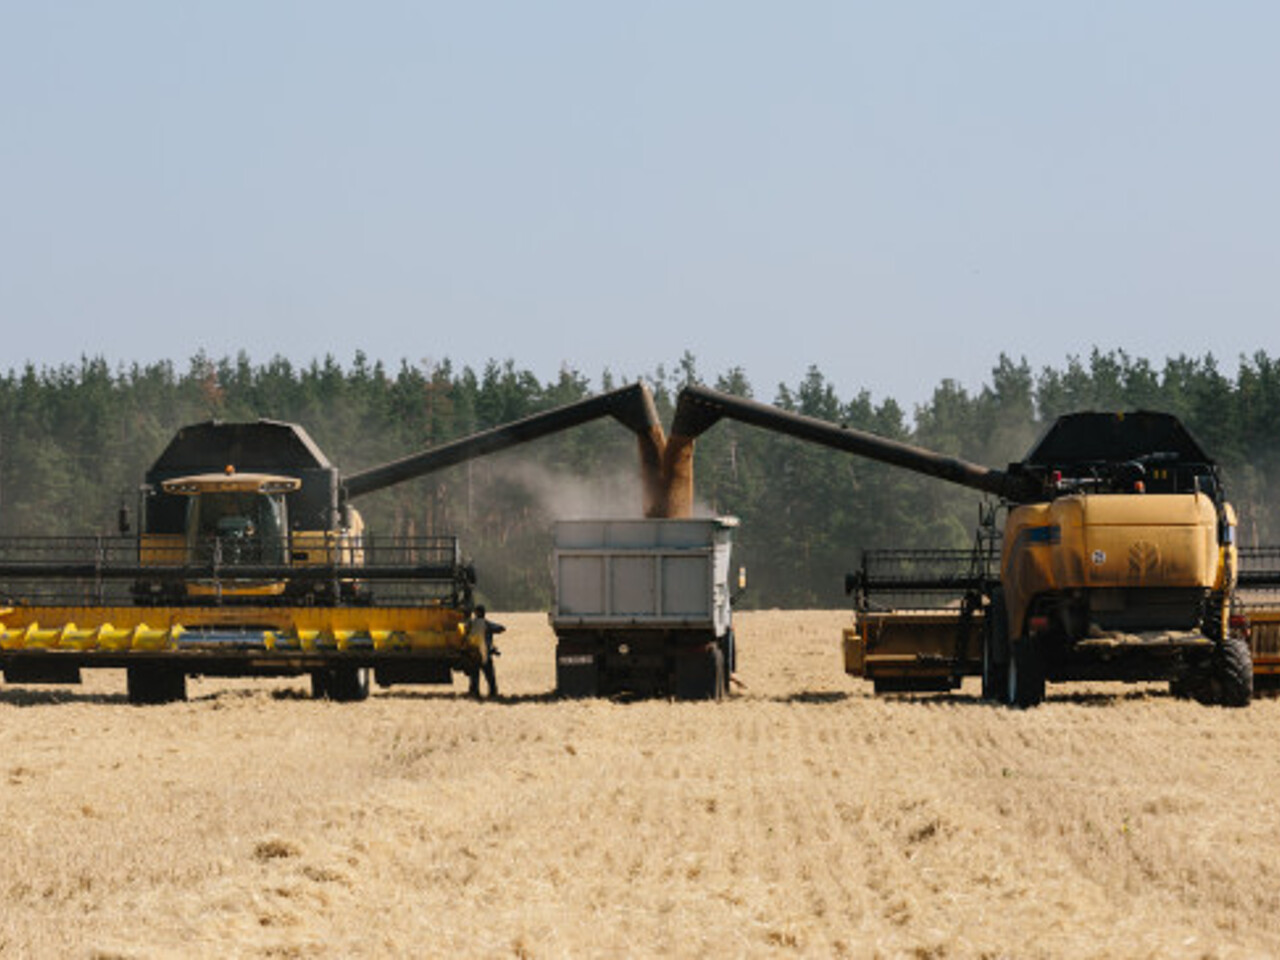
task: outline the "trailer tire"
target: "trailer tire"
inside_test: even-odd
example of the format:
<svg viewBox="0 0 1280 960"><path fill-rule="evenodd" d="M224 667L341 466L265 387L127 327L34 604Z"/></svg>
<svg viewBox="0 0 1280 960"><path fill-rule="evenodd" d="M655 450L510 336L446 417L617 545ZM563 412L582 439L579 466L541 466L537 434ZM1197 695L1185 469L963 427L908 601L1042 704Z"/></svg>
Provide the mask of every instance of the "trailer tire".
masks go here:
<svg viewBox="0 0 1280 960"><path fill-rule="evenodd" d="M148 664L127 668L127 694L129 702L136 705L153 705L187 700L186 675L181 669L165 665Z"/></svg>
<svg viewBox="0 0 1280 960"><path fill-rule="evenodd" d="M717 700L721 695L724 683L724 666L723 653L716 644L677 653L675 660L674 694L676 700Z"/></svg>
<svg viewBox="0 0 1280 960"><path fill-rule="evenodd" d="M1013 644L1007 668L1007 692L1006 703L1011 707L1026 708L1037 706L1044 701L1046 682L1043 653L1039 643L1031 637L1022 637Z"/></svg>
<svg viewBox="0 0 1280 960"><path fill-rule="evenodd" d="M727 690L729 677L736 671L736 635L731 627L726 633L723 642L723 654L726 685Z"/></svg>
<svg viewBox="0 0 1280 960"><path fill-rule="evenodd" d="M369 668L347 667L336 667L328 670L325 683L328 699L334 702L359 702L367 699L370 691Z"/></svg>

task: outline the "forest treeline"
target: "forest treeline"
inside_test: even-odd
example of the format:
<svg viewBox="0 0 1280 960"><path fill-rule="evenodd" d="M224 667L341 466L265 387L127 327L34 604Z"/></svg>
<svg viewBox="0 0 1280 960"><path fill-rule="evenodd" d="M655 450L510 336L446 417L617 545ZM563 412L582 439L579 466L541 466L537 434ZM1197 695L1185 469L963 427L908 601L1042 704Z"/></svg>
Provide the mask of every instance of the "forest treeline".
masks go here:
<svg viewBox="0 0 1280 960"><path fill-rule="evenodd" d="M606 372L597 382L569 368L549 383L509 361L456 369L449 361L389 368L358 353L348 366L330 357L302 366L278 356L264 363L198 354L181 370L171 362L113 367L100 358L53 368L23 367L0 378L0 536L113 534L120 505L135 506L142 475L180 426L198 421L269 418L300 423L343 472L365 468L624 384ZM1095 351L1057 368L1034 369L1001 355L982 388L972 392L947 380L910 413L892 398L876 402L868 392L842 398L816 366L798 383L758 391L739 367L704 378L691 354L642 377L653 389L664 424L669 424L679 388L695 382L995 467L1021 458L1049 422L1062 413L1083 410L1159 409L1178 415L1223 468L1228 494L1240 513L1242 543L1280 543L1270 487L1280 461L1280 362L1260 352L1224 372L1212 356L1168 358L1161 367L1121 352ZM862 549L888 546L959 547L971 544L980 494L729 421L705 433L696 450L695 477L700 510L739 516L735 560L750 569L744 606L842 607L844 573L856 566ZM374 535L457 534L478 568L481 596L500 609L538 609L548 604L550 527L555 517L639 515L640 501L636 440L607 419L362 498L359 504Z"/></svg>

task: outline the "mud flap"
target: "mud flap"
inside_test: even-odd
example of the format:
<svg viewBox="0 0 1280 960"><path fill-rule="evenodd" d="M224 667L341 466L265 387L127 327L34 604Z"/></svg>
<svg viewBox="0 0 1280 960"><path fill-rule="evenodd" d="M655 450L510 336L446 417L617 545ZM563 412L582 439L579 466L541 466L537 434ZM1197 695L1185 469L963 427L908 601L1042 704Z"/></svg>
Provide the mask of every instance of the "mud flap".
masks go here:
<svg viewBox="0 0 1280 960"><path fill-rule="evenodd" d="M556 687L557 695L564 698L591 698L599 695L600 681L600 671L597 656L592 653L558 649L556 659Z"/></svg>

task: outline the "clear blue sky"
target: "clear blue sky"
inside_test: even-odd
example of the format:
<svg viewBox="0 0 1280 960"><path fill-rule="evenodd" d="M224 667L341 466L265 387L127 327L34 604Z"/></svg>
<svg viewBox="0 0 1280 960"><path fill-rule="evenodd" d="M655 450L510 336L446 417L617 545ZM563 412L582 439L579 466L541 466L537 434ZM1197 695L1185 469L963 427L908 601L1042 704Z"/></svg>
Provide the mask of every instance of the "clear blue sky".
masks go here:
<svg viewBox="0 0 1280 960"><path fill-rule="evenodd" d="M550 380L564 363L596 380L606 368L626 380L692 352L707 377L739 365L765 399L816 364L846 398L862 389L912 405L946 376L977 388L1003 350L1040 368L1099 347L1151 358L1211 352L1231 371L1240 353L1280 353L1280 55L1280 5L1266 3L1119 2L636 3L0 2L0 369L104 355L113 363L247 352L258 362L280 353L302 364L329 353L348 364L357 349L393 364L445 358L474 366L505 358Z"/></svg>

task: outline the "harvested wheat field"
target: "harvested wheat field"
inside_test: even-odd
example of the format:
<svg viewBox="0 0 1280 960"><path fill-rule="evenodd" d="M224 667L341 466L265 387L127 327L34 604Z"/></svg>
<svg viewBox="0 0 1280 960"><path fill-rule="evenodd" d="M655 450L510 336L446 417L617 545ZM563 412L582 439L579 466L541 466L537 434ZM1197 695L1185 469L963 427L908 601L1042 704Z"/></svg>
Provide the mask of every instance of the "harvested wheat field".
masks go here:
<svg viewBox="0 0 1280 960"><path fill-rule="evenodd" d="M302 681L195 681L188 704L129 707L119 673L87 674L84 687L0 689L3 766L0 770L0 955L48 957L644 956L1241 957L1280 954L1280 701L1232 712L1171 700L1160 687L1053 687L1043 708L1017 713L962 696L879 699L841 670L838 638L846 613L761 612L739 617L741 686L727 703L554 701L553 638L542 615L509 615L499 670L508 700L477 704L443 688L394 688L353 706L310 701Z"/></svg>

